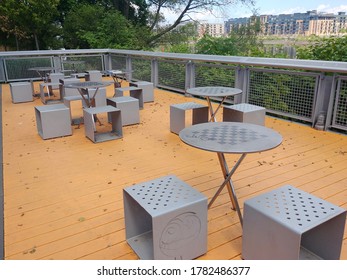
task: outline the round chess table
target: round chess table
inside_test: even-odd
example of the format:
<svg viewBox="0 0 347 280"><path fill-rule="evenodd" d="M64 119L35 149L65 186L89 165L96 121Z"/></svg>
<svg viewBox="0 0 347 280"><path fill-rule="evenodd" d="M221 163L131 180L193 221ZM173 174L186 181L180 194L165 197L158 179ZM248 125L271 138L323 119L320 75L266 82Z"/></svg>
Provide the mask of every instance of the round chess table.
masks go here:
<svg viewBox="0 0 347 280"><path fill-rule="evenodd" d="M247 154L270 150L280 145L282 141L282 136L277 132L269 128L262 126L248 123L228 122L208 122L187 127L180 131L179 136L184 143L196 148L217 153L219 158L224 177L224 181L210 201L208 206L210 207L226 185L228 189L231 201L238 214L241 223L242 225L242 217L236 194L234 188L231 177ZM241 156L234 166L230 171L224 157L224 153L242 154Z"/></svg>

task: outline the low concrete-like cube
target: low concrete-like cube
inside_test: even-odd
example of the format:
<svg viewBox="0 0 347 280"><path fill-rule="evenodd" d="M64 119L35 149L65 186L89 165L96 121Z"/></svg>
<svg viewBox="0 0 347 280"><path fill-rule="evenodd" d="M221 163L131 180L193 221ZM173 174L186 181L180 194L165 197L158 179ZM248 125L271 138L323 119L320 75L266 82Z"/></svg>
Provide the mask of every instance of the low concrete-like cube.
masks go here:
<svg viewBox="0 0 347 280"><path fill-rule="evenodd" d="M194 102L188 102L186 103L185 103L170 105L170 131L177 134L184 128L186 127L186 111L191 110L192 110L192 121L191 123L192 125L200 123L208 122L209 114L208 106L199 104Z"/></svg>
<svg viewBox="0 0 347 280"><path fill-rule="evenodd" d="M154 102L154 88L153 83L145 81L139 81L135 82L130 82L129 84L130 86L134 86L142 89L143 93L143 100L145 103L148 102Z"/></svg>
<svg viewBox="0 0 347 280"><path fill-rule="evenodd" d="M119 97L124 96L124 92L129 92L129 96L130 96L139 100L139 108L142 109L144 108L144 106L143 89L131 86L129 87L121 87L115 88L115 92L114 97Z"/></svg>
<svg viewBox="0 0 347 280"><path fill-rule="evenodd" d="M243 258L249 260L274 260L323 259L338 260L340 257L346 218L346 210L294 187L287 185L278 189L268 192L245 201L244 206L242 252Z"/></svg>
<svg viewBox="0 0 347 280"><path fill-rule="evenodd" d="M62 93L63 97L72 96L76 96L80 95L78 89L72 88L66 88L65 85L69 85L68 84L80 82L80 80L76 78L68 78L66 79L61 79L59 80L60 84L60 90Z"/></svg>
<svg viewBox="0 0 347 280"><path fill-rule="evenodd" d="M121 112L120 109L107 105L107 106L87 108L83 110L84 120L85 134L89 139L95 143L118 139L123 137ZM96 127L96 123L98 122L98 114L107 114L106 123L104 122L102 126L102 130L98 131ZM107 119L111 120L111 128L108 127Z"/></svg>
<svg viewBox="0 0 347 280"><path fill-rule="evenodd" d="M83 119L83 108L86 108L86 105L81 95L77 95L75 96L66 96L63 101L65 106L69 108L71 119L71 124L76 125L74 124L78 124L78 125L84 122ZM74 117L73 111L72 107L71 102L76 102L76 101L81 103L80 111L82 112L79 117Z"/></svg>
<svg viewBox="0 0 347 280"><path fill-rule="evenodd" d="M35 112L37 128L39 134L43 139L47 139L65 136L72 135L71 122L70 114L69 109L63 104L54 104L50 105L36 106L35 108Z"/></svg>
<svg viewBox="0 0 347 280"><path fill-rule="evenodd" d="M88 70L90 71L86 71L85 78L86 81L99 82L103 81L102 80L102 75L101 71L97 70Z"/></svg>
<svg viewBox="0 0 347 280"><path fill-rule="evenodd" d="M124 126L129 125L136 124L140 123L139 104L139 100L130 96L123 96L119 97L107 98L107 105L110 105L120 109L121 110L122 120L122 125Z"/></svg>
<svg viewBox="0 0 347 280"><path fill-rule="evenodd" d="M59 89L60 81L60 80L64 79L64 74L60 72L56 72L58 73L50 73L48 76L48 82L56 84L57 85L52 86L52 89Z"/></svg>
<svg viewBox="0 0 347 280"><path fill-rule="evenodd" d="M95 95L95 107L100 107L105 106L107 105L106 98L106 88L99 88L96 94L96 96L95 93L96 89L90 88L89 87L88 91L90 98L91 98Z"/></svg>
<svg viewBox="0 0 347 280"><path fill-rule="evenodd" d="M46 104L54 102L62 102L63 100L63 94L61 91L60 85L59 81L58 83L49 82L47 83L40 83L40 98L43 104ZM55 88L60 90L54 91L53 91L54 87Z"/></svg>
<svg viewBox="0 0 347 280"><path fill-rule="evenodd" d="M207 198L202 194L175 176L171 175L128 187L123 190L126 238L127 242L141 259L161 260L162 259L193 259L206 253L207 249Z"/></svg>
<svg viewBox="0 0 347 280"><path fill-rule="evenodd" d="M16 103L29 102L33 101L33 91L32 84L29 82L16 82L14 83L10 83L11 98L13 103Z"/></svg>
<svg viewBox="0 0 347 280"><path fill-rule="evenodd" d="M246 103L239 103L241 104L237 104L229 106L224 106L223 109L223 121L236 122L242 122L255 124L260 125L264 125L265 123L265 117L266 109L263 107L258 106Z"/></svg>

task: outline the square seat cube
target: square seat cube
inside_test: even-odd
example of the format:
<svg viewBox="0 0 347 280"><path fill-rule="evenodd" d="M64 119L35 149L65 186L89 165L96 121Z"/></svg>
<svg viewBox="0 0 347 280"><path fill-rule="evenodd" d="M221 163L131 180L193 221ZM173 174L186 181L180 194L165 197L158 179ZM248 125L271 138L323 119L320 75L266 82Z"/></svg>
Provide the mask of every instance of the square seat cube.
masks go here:
<svg viewBox="0 0 347 280"><path fill-rule="evenodd" d="M260 125L264 125L265 123L265 117L266 109L263 107L246 103L239 103L241 104L237 104L229 106L224 106L223 109L223 121L236 122L242 122L255 124Z"/></svg>
<svg viewBox="0 0 347 280"><path fill-rule="evenodd" d="M115 107L121 110L122 120L122 125L124 126L129 125L136 124L140 123L139 104L139 100L130 96L123 96L119 97L107 98L107 105L110 105Z"/></svg>
<svg viewBox="0 0 347 280"><path fill-rule="evenodd" d="M85 132L86 137L95 143L103 142L106 141L119 139L123 137L121 112L120 109L107 105L108 106L93 107L84 109L83 113ZM107 115L103 120L103 122L97 131L96 124L100 121L99 114ZM111 127L109 127L108 121L109 119L111 123Z"/></svg>
<svg viewBox="0 0 347 280"><path fill-rule="evenodd" d="M164 259L193 259L206 253L207 249L207 198L202 194L178 178L174 175L170 175L128 187L123 190L123 194L125 221L126 239L128 243L139 257L141 259L161 260Z"/></svg>
<svg viewBox="0 0 347 280"><path fill-rule="evenodd" d="M90 71L86 71L85 78L86 81L101 82L102 80L102 75L101 71L97 70L88 70Z"/></svg>
<svg viewBox="0 0 347 280"><path fill-rule="evenodd" d="M43 139L47 139L72 135L71 120L69 108L68 108L63 104L54 104L50 105L36 106L35 108L35 112L37 128L39 134Z"/></svg>
<svg viewBox="0 0 347 280"><path fill-rule="evenodd" d="M80 80L76 78L65 78L63 79L59 79L60 86L60 90L62 93L63 97L72 96L80 96L78 89L72 88L66 88L65 85L69 85L68 84L80 82Z"/></svg>
<svg viewBox="0 0 347 280"><path fill-rule="evenodd" d="M142 109L144 108L144 102L143 91L141 88L133 87L135 86L132 86L128 87L119 87L115 88L115 93L113 97L120 97L124 96L124 92L129 92L129 96L130 96L139 100L139 108Z"/></svg>
<svg viewBox="0 0 347 280"><path fill-rule="evenodd" d="M10 83L10 89L12 102L15 103L29 102L33 101L33 91L32 84L29 82L18 82L14 83Z"/></svg>
<svg viewBox="0 0 347 280"><path fill-rule="evenodd" d="M249 260L288 260L311 259L321 259L338 260L340 256L346 217L346 210L341 208L292 186L287 185L280 188L255 197L245 201L244 206L242 253L243 258Z"/></svg>
<svg viewBox="0 0 347 280"><path fill-rule="evenodd" d="M135 82L130 82L129 84L130 86L134 86L142 89L143 93L143 100L145 103L150 102L154 102L154 88L153 83L145 81L139 81Z"/></svg>
<svg viewBox="0 0 347 280"><path fill-rule="evenodd" d="M100 88L98 89L96 95L95 93L96 89L92 88L88 89L88 91L90 98L92 98L95 94L95 107L104 106L106 106L107 105L106 100L106 89L104 88Z"/></svg>
<svg viewBox="0 0 347 280"><path fill-rule="evenodd" d="M53 86L52 85L52 89L59 89L60 84L60 80L63 80L64 78L64 74L59 72L55 73L49 73L48 78L48 82L58 84Z"/></svg>
<svg viewBox="0 0 347 280"><path fill-rule="evenodd" d="M76 106L72 106L71 102L72 103L75 103L76 101L82 105L79 108L81 112L83 111L83 108L86 108L86 104L85 104L84 100L81 95L73 95L71 96L65 96L63 100L65 106L69 108L71 120L71 124L73 125L78 124L78 125L84 122L82 113L80 113L80 115L78 116L76 116L74 111L75 107L77 110Z"/></svg>
<svg viewBox="0 0 347 280"><path fill-rule="evenodd" d="M46 104L54 102L54 103L63 101L63 94L61 91L60 85L59 81L58 83L49 82L47 83L40 83L40 98L43 104ZM53 91L53 89L60 89L57 91Z"/></svg>
<svg viewBox="0 0 347 280"><path fill-rule="evenodd" d="M170 105L170 131L176 134L180 134L179 133L182 129L186 127L186 111L191 110L192 110L192 122L191 120L192 125L200 123L208 122L209 115L208 106L199 104L194 102L188 102L186 103L176 104Z"/></svg>

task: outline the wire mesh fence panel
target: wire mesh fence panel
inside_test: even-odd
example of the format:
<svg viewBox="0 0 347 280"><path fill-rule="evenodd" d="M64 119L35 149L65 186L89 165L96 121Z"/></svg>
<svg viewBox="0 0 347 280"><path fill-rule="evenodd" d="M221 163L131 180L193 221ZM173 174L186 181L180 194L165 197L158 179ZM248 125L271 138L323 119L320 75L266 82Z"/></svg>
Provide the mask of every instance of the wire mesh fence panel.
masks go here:
<svg viewBox="0 0 347 280"><path fill-rule="evenodd" d="M132 78L133 80L146 81L151 82L151 60L149 59L137 57L132 57L131 62L132 60Z"/></svg>
<svg viewBox="0 0 347 280"><path fill-rule="evenodd" d="M89 70L98 70L103 71L104 67L103 66L103 59L102 55L91 55L85 56L81 55L83 56L74 56L62 57L62 67L63 71L75 73L81 73L85 72Z"/></svg>
<svg viewBox="0 0 347 280"><path fill-rule="evenodd" d="M112 69L115 70L121 70L125 71L126 69L126 58L125 56L115 55L111 55Z"/></svg>
<svg viewBox="0 0 347 280"><path fill-rule="evenodd" d="M235 85L236 74L235 73L236 67L229 66L223 65L219 65L211 63L208 64L204 63L196 63L195 66L195 87L212 86L217 86L234 87Z"/></svg>
<svg viewBox="0 0 347 280"><path fill-rule="evenodd" d="M53 65L52 61L52 57L25 57L21 58L14 58L4 59L5 70L7 74L8 81L12 81L24 79L41 79L40 75L35 71L30 70L31 68L40 67L52 67Z"/></svg>
<svg viewBox="0 0 347 280"><path fill-rule="evenodd" d="M235 87L236 77L236 67L232 66L212 63L196 63L195 66L195 87L216 86L231 87ZM225 101L226 104L234 104L234 97L228 97ZM214 98L217 99L219 98Z"/></svg>
<svg viewBox="0 0 347 280"><path fill-rule="evenodd" d="M273 71L257 69L252 69L250 73L248 86L248 102L255 105L261 106L266 108L268 112L276 113L305 121L312 121L313 117L314 106L315 98L317 91L319 79L319 74L313 73L299 73L273 70Z"/></svg>
<svg viewBox="0 0 347 280"><path fill-rule="evenodd" d="M185 90L186 62L179 61L159 60L158 63L158 83L161 87L180 91L184 91Z"/></svg>
<svg viewBox="0 0 347 280"><path fill-rule="evenodd" d="M337 87L335 103L333 115L333 121L332 126L336 128L347 130L347 77L340 77L338 81L338 87Z"/></svg>

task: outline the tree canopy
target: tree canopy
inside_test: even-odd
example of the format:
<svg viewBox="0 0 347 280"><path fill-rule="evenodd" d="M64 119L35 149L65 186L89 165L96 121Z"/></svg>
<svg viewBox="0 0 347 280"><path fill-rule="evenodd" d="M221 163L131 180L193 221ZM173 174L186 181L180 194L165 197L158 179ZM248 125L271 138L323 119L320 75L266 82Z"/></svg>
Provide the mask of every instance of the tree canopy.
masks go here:
<svg viewBox="0 0 347 280"><path fill-rule="evenodd" d="M338 61L347 61L347 35L340 37L324 37L326 38L313 37L312 42L307 46L297 48L297 57L301 59L317 60Z"/></svg>
<svg viewBox="0 0 347 280"><path fill-rule="evenodd" d="M166 37L182 23L192 20L192 13L209 10L231 4L248 3L252 4L254 0L1 0L0 11L0 37L4 46L11 49L43 49L70 48L111 47L135 49L151 48L161 42L161 38ZM165 22L165 16L169 13L177 18L171 22Z"/></svg>

